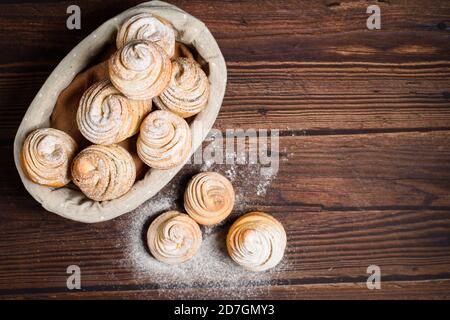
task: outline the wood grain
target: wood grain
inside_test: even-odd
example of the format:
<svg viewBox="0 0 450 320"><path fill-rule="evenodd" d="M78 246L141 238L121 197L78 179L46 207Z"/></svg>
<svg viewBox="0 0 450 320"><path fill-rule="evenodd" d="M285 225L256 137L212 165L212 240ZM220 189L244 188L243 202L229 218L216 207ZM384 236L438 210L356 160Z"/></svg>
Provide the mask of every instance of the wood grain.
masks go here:
<svg viewBox="0 0 450 320"><path fill-rule="evenodd" d="M281 272L271 273L264 281L240 292L239 298L323 299L449 299L450 273L450 7L449 1L397 1L379 2L382 12L382 30L368 31L365 26L367 3L362 1L194 1L171 2L205 22L216 38L227 62L228 85L223 106L215 127L223 131L230 128L280 129L279 170L269 181L268 193L258 194L256 187L259 171L248 165L236 165L234 185L241 198L233 215L224 225L212 231L212 235L223 232L240 213L254 209L268 211L282 221L288 233L288 248ZM113 221L94 225L75 223L46 212L25 191L16 172L12 155L12 142L18 126L31 100L57 63L82 39L104 21L141 1L77 1L82 10L82 30L67 31L65 25L67 2L21 3L4 2L0 6L0 145L3 176L0 182L0 299L105 298L236 298L234 288L226 286L227 279L217 279L216 283L183 284L169 282L164 288L155 278L142 276L130 266L127 239L130 225L139 218L139 209ZM187 165L157 197L173 192L177 195L173 207L181 209L183 189L189 177L201 170L204 165ZM66 267L78 263L83 271L83 290L70 292L66 288ZM368 290L365 285L367 265L378 264L382 270L382 290ZM228 165L213 165L210 169L224 173L232 167Z"/></svg>
<svg viewBox="0 0 450 320"><path fill-rule="evenodd" d="M284 286L273 285L267 288L265 292L258 295L253 295L252 298L257 299L309 300L312 299L349 299L349 298L365 300L382 299L402 300L411 299L428 299L431 297L439 297L445 299L449 299L450 280L428 280L426 281L395 281L383 282L383 291L373 290L367 290L364 283L345 283L298 285L282 285ZM42 292L28 295L22 295L21 298L46 299L103 299L107 297L114 299L133 299L137 300L150 299L161 299L167 298L167 295L161 295L155 290L146 290L141 288L134 290L130 288L121 290L107 289L99 291L46 293ZM190 297L198 299L205 299L205 297L212 299L222 299L231 293L224 290L217 290L212 293L204 289L173 289L171 297ZM18 295L5 295L4 298L14 299Z"/></svg>

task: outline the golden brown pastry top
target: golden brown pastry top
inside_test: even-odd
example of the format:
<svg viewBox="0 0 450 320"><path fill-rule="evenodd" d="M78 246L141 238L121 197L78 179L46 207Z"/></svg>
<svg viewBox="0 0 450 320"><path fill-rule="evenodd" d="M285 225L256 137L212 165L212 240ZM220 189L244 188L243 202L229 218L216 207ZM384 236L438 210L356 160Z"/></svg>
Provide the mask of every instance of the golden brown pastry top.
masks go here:
<svg viewBox="0 0 450 320"><path fill-rule="evenodd" d="M148 115L142 123L137 143L137 152L142 161L152 168L163 169L170 169L183 163L189 155L192 147L192 140L190 128L186 121L182 118L170 112L161 110L156 110Z"/></svg>
<svg viewBox="0 0 450 320"><path fill-rule="evenodd" d="M247 269L254 271L263 271L271 268L277 265L283 257L286 246L286 233L281 223L270 215L262 212L251 212L242 216L233 223L229 230L226 241L228 252L231 258L237 263Z"/></svg>
<svg viewBox="0 0 450 320"><path fill-rule="evenodd" d="M157 16L150 13L141 13L133 16L123 23L118 32L116 40L117 48L121 48L125 44L131 40L138 39L148 40L154 42L164 49L170 59L174 55L175 45L175 39L176 37L174 28L169 22Z"/></svg>
<svg viewBox="0 0 450 320"><path fill-rule="evenodd" d="M138 131L141 121L151 111L151 100L130 100L123 95L111 84L109 80L105 80L95 83L87 89L81 98L77 114L77 123L80 131L86 139L96 144L112 144L120 142L133 135Z"/></svg>
<svg viewBox="0 0 450 320"><path fill-rule="evenodd" d="M203 225L211 225L219 223L227 217L232 211L235 200L235 194L231 182L226 178L218 173L212 172L203 172L194 176L189 182L184 195L184 206L187 212L194 220Z"/></svg>
<svg viewBox="0 0 450 320"><path fill-rule="evenodd" d="M206 75L197 62L187 58L176 58L172 64L172 73L170 83L160 95L154 98L154 102L160 109L170 111L184 118L192 116L203 110L206 106L209 98L210 86L208 79Z"/></svg>
<svg viewBox="0 0 450 320"><path fill-rule="evenodd" d="M108 64L110 80L115 87L126 96L133 100L146 100L158 96L166 87L170 80L172 65L169 57L163 49L158 45L147 40L132 40L116 51L110 59Z"/></svg>
<svg viewBox="0 0 450 320"><path fill-rule="evenodd" d="M186 214L175 211L169 211L157 217L151 224L147 233L147 241L150 251L155 258L160 261L169 264L178 264L190 260L199 250L202 240L202 235L198 224Z"/></svg>
<svg viewBox="0 0 450 320"><path fill-rule="evenodd" d="M74 156L77 149L77 144L69 135L62 131L51 128L38 129L30 133L25 140L22 150L21 157L22 166L29 179L36 183L47 186L60 187L65 185L70 182L70 164Z"/></svg>
<svg viewBox="0 0 450 320"><path fill-rule="evenodd" d="M102 201L114 199L120 197L130 190L135 180L136 174L136 170L134 162L130 154L123 148L118 145L92 145L79 153L72 162L72 174L74 182L87 197L96 201Z"/></svg>

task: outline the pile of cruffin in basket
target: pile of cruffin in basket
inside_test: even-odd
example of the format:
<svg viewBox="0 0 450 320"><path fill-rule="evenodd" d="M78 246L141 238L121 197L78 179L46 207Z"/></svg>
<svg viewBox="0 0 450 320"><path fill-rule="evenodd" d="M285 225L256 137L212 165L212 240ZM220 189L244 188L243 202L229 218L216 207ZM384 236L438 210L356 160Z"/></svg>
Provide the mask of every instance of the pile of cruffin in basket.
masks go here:
<svg viewBox="0 0 450 320"><path fill-rule="evenodd" d="M66 132L53 128L43 128L32 131L25 139L21 154L21 165L26 176L35 183L51 187L63 187L72 181L86 197L95 201L107 201L121 197L131 189L136 179L136 168L132 155L118 143L137 134L136 147L139 158L151 168L162 170L172 169L184 163L191 153L193 135L186 119L200 113L207 105L210 93L210 83L203 69L186 47L176 48L176 30L168 21L151 13L145 12L132 16L121 25L116 38L117 49L108 60L108 71L109 79L96 82L87 89L80 99L76 115L77 126L82 135L92 144L80 151L76 141ZM203 172L194 176L189 182L184 195L184 206L187 214L176 211L169 211L157 217L150 225L147 236L148 247L155 258L169 264L178 264L189 260L198 252L203 237L199 225L215 225L227 218L233 210L235 195L231 182L223 176L214 172ZM231 226L227 238L227 249L233 260L250 270L257 271L267 270L281 262L286 246L286 234L282 225L270 215L260 212L251 212L242 216ZM157 110L152 111L152 104L156 104ZM181 49L183 54L175 53Z"/></svg>
<svg viewBox="0 0 450 320"><path fill-rule="evenodd" d="M179 57L171 61L175 51L175 31L169 23L149 13L143 13L134 16L124 23L118 32L116 42L118 50L112 55L108 62L109 79L95 83L86 90L80 100L76 118L78 129L92 144L77 154L77 143L66 133L53 128L38 129L27 136L22 151L23 169L31 180L42 185L61 187L72 181L87 197L96 201L114 200L129 191L135 181L136 173L135 165L129 152L117 144L138 132L137 151L140 159L150 167L160 169L170 169L182 163L190 155L192 138L189 126L185 119L198 113L206 106L209 94L209 82L205 73L192 57ZM152 98L160 110L152 112Z"/></svg>

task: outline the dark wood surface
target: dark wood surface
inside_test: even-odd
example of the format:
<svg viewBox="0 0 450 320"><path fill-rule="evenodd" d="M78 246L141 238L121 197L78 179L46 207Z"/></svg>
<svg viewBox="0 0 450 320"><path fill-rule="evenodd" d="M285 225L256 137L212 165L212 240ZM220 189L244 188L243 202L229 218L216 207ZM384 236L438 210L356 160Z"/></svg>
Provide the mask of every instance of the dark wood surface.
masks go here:
<svg viewBox="0 0 450 320"><path fill-rule="evenodd" d="M17 3L5 1L0 5L0 164L3 174L0 187L0 298L199 298L228 297L301 299L305 298L422 299L450 298L450 1L445 1L253 1L172 1L177 5L205 22L217 40L227 62L228 84L223 106L214 128L263 128L280 130L280 169L272 179L265 195L250 192L252 179L240 173L248 169L237 167L236 187L245 199L233 217L212 232L224 232L236 215L251 209L260 209L271 213L285 224L289 240L283 269L268 276L241 295L230 288L186 281L162 290L156 279L141 279L126 262L126 228L139 219L140 210L105 223L90 225L72 222L45 211L24 189L15 168L12 153L14 135L31 100L57 63L82 39L104 21L140 1L77 1L82 11L82 30L68 31L65 26L66 7L73 2ZM201 166L186 166L159 196L175 191L177 204L181 198L182 187L188 177L201 170ZM82 269L82 291L69 291L66 287L66 267L77 263ZM366 9L369 3L377 3L381 8L382 30L369 31L366 27ZM373 264L381 267L382 290L368 290L366 267ZM220 172L228 170L226 165L213 167Z"/></svg>

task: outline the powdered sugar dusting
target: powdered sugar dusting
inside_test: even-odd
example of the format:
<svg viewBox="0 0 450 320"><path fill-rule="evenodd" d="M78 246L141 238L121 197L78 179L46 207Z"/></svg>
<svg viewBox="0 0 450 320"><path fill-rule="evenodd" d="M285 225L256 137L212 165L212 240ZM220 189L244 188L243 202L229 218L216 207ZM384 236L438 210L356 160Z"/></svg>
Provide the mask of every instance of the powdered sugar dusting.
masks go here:
<svg viewBox="0 0 450 320"><path fill-rule="evenodd" d="M205 163L201 166L201 171L208 171L214 163L214 159L207 159L203 162Z"/></svg>
<svg viewBox="0 0 450 320"><path fill-rule="evenodd" d="M275 175L273 168L269 167L265 168L261 171L260 178L257 185L256 190L256 194L259 196L263 196L266 194L267 190L271 183Z"/></svg>
<svg viewBox="0 0 450 320"><path fill-rule="evenodd" d="M51 135L47 135L42 138L37 146L37 151L41 154L45 155L46 157L51 158L53 153L59 144L61 144L61 139L55 136Z"/></svg>
<svg viewBox="0 0 450 320"><path fill-rule="evenodd" d="M231 168L225 171L225 175L229 180L234 181L236 177L236 171L235 166L231 166Z"/></svg>
<svg viewBox="0 0 450 320"><path fill-rule="evenodd" d="M267 284L276 278L280 271L287 267L285 260L274 268L265 272L251 272L244 269L231 260L227 252L225 240L230 224L239 216L252 209L256 209L259 201L264 205L264 199L257 200L266 193L277 173L270 170L261 170L262 166L257 164L253 165L218 165L209 163L190 167L198 169L194 173L207 170L218 172L224 175L232 182L236 195L236 201L233 213L228 219L216 226L202 227L203 240L200 250L193 259L180 265L172 266L161 263L152 257L147 247L146 240L146 233L149 225L157 215L169 210L177 210L184 212L182 199L185 186L176 181L172 182L156 196L131 213L132 218L130 226L124 228L123 237L126 256L122 263L125 267L133 269L135 280L140 283L151 283L158 287L158 292L163 298L178 297L182 289L184 298L199 298L197 290L183 290L191 288L200 288L204 298L212 297L241 299L261 294L268 288ZM191 176L187 175L186 180Z"/></svg>

